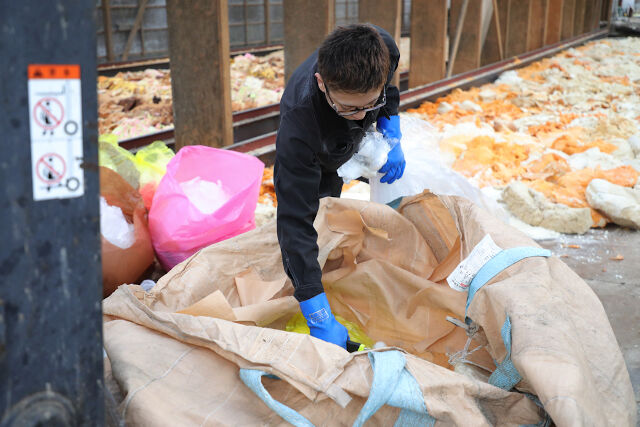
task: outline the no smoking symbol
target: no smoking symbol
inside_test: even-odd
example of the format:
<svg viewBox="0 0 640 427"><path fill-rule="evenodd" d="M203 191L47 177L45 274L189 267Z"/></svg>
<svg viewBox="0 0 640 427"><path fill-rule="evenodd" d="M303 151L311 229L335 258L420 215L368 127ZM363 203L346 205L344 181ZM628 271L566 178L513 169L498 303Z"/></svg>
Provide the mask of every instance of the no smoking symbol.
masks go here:
<svg viewBox="0 0 640 427"><path fill-rule="evenodd" d="M63 158L59 155L55 153L44 154L38 161L36 166L38 178L49 187L59 184L62 180L66 172L66 164Z"/></svg>
<svg viewBox="0 0 640 427"><path fill-rule="evenodd" d="M52 131L62 123L64 116L64 109L62 104L57 98L47 97L39 100L36 104L33 111L33 116L36 123L46 131Z"/></svg>

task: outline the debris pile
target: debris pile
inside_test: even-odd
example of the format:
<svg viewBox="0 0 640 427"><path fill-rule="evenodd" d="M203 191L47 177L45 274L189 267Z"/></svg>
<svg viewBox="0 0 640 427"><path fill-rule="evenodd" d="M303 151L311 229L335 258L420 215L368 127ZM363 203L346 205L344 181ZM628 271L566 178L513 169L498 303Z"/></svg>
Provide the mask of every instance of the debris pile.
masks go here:
<svg viewBox="0 0 640 427"><path fill-rule="evenodd" d="M160 131L173 126L173 116L170 69L147 69L143 71L121 72L114 77L98 76L99 128L101 134L115 134L121 139L131 138ZM231 60L231 85L232 107L234 111L238 111L278 103L284 88L284 58L282 50L262 57L249 54L239 55Z"/></svg>
<svg viewBox="0 0 640 427"><path fill-rule="evenodd" d="M143 71L121 72L112 77L98 76L99 129L101 134L114 134L121 139L127 139L157 132L173 126L173 117L170 69L147 69ZM284 90L284 50L278 50L263 57L247 53L233 57L230 65L232 107L233 111L240 111L278 103ZM409 71L409 56L410 39L404 36L400 44L401 57L399 67L400 72Z"/></svg>
<svg viewBox="0 0 640 427"><path fill-rule="evenodd" d="M619 219L620 206L593 202L594 197L587 197L587 189L592 180L602 180L622 189L631 189L638 183L640 166L640 40L632 38L599 40L561 53L518 70L503 73L496 82L465 91L457 90L433 102L428 102L409 112L429 121L440 131L440 150L450 166L480 188L499 190L505 203L516 217L531 225L547 227L560 232L575 233L586 231L585 227L576 225L575 219L584 217L584 208L590 209L591 227L601 227L610 222L635 227L633 221ZM596 185L591 194L603 187ZM515 182L528 187L528 192ZM629 203L635 198L624 199Z"/></svg>

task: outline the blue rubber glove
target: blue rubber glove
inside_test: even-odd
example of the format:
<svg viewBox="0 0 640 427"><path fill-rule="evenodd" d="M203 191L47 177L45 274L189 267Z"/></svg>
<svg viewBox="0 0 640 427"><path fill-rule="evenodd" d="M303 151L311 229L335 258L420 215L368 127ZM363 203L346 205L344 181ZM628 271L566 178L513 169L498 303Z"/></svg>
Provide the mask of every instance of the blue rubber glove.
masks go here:
<svg viewBox="0 0 640 427"><path fill-rule="evenodd" d="M386 164L378 171L384 175L379 182L390 184L403 176L406 164L403 152L400 143L402 136L400 129L400 119L398 115L394 115L388 119L385 117L379 117L377 121L377 130L383 134L393 148L388 154L388 158Z"/></svg>
<svg viewBox="0 0 640 427"><path fill-rule="evenodd" d="M346 343L349 338L347 328L337 321L332 313L325 293L321 293L308 300L303 301L299 303L303 315L307 321L312 336L337 345L346 349Z"/></svg>

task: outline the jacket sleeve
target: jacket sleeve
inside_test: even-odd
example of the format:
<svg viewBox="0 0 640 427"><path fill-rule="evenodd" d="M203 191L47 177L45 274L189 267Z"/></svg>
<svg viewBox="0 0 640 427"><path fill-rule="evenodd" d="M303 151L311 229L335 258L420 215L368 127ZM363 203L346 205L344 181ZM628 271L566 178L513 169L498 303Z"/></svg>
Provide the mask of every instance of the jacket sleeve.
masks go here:
<svg viewBox="0 0 640 427"><path fill-rule="evenodd" d="M390 116L398 114L400 99L399 89L395 85L391 84L392 79L399 65L400 53L397 45L391 35L381 27L375 26L388 48L390 57L390 68L386 84L387 101L385 106L378 115L384 115L384 110Z"/></svg>
<svg viewBox="0 0 640 427"><path fill-rule="evenodd" d="M285 271L291 280L295 289L294 296L301 302L324 292L321 280L322 274L318 261L317 233L313 225L319 205L319 189L322 173L321 168L314 153L300 135L302 131L299 124L285 115L279 129L276 144L276 156L274 172L274 183L278 203L277 212L277 232Z"/></svg>

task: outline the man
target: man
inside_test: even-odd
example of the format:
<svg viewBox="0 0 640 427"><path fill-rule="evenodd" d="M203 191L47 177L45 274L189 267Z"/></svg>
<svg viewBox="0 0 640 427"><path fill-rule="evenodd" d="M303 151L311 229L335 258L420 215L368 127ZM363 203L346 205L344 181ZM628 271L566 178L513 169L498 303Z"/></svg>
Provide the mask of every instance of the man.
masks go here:
<svg viewBox="0 0 640 427"><path fill-rule="evenodd" d="M389 153L387 162L379 171L384 174L380 181L391 183L402 176L405 165L404 157L399 141L401 137L398 113L399 90L389 83L398 65L400 53L390 34L380 28L369 25L352 25L336 29L324 41L318 51L314 52L291 76L280 103L281 121L277 137L274 182L278 202L277 229L285 271L293 283L296 297L313 336L344 347L349 337L346 328L337 322L330 309L321 281L322 274L318 261L317 234L313 226L321 197L340 197L343 181L335 171L355 154L366 130L377 121L377 128L394 147Z"/></svg>

